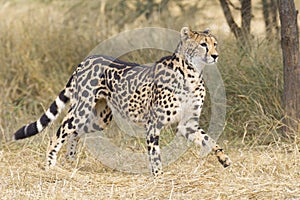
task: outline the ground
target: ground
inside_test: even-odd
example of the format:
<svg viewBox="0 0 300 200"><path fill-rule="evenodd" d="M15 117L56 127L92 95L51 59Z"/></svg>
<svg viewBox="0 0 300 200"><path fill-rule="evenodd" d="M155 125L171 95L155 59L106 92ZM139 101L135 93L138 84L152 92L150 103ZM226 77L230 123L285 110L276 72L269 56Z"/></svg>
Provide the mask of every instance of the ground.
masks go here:
<svg viewBox="0 0 300 200"><path fill-rule="evenodd" d="M50 171L44 171L45 155L43 145L33 145L30 141L5 145L0 152L0 187L1 199L118 199L300 199L300 161L298 145L274 145L250 147L231 147L228 153L231 157L234 163L231 167L225 169L215 160L214 156L210 155L200 161L195 149L191 149L182 157L174 163L166 168L163 176L157 179L153 178L150 174L131 174L119 172L105 167L91 156L84 148L78 159L77 163L61 165Z"/></svg>

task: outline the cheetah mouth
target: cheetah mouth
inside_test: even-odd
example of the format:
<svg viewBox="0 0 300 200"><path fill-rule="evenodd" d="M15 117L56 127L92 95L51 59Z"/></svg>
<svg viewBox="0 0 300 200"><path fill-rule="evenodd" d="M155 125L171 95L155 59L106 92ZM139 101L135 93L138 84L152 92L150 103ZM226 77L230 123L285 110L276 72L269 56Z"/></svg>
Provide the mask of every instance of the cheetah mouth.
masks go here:
<svg viewBox="0 0 300 200"><path fill-rule="evenodd" d="M206 60L203 60L204 63L210 65L217 63L217 61L215 60L209 61L205 59Z"/></svg>
<svg viewBox="0 0 300 200"><path fill-rule="evenodd" d="M205 57L201 59L201 61L203 64L210 65L217 63L217 59L213 59L208 57Z"/></svg>

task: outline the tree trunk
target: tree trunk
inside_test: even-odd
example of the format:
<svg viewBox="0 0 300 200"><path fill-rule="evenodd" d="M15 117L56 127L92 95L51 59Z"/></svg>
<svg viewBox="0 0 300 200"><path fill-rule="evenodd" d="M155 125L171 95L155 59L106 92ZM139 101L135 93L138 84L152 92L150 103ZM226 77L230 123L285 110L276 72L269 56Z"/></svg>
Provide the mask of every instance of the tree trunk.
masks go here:
<svg viewBox="0 0 300 200"><path fill-rule="evenodd" d="M295 8L294 0L278 0L278 5L280 17L281 27L281 43L283 59L284 75L284 85L283 104L286 114L285 122L286 126L285 131L286 135L291 135L292 131L300 132L300 69L300 65L299 58L300 60L299 47L299 35L297 21L297 12Z"/></svg>
<svg viewBox="0 0 300 200"><path fill-rule="evenodd" d="M269 13L269 5L267 0L262 0L263 9L263 13L265 25L266 33L267 38L271 38L272 32L270 24Z"/></svg>
<svg viewBox="0 0 300 200"><path fill-rule="evenodd" d="M219 0L226 20L229 26L231 31L234 35L237 40L244 46L249 46L248 44L250 33L250 28L252 15L251 10L251 0L241 0L241 12L242 22L241 27L238 26L233 17L228 3L229 0Z"/></svg>
<svg viewBox="0 0 300 200"><path fill-rule="evenodd" d="M244 37L249 37L250 33L251 22L252 14L251 0L241 0L241 9L242 23L241 28L242 26L242 32L244 33Z"/></svg>
<svg viewBox="0 0 300 200"><path fill-rule="evenodd" d="M278 9L277 0L271 0L271 26L274 31L273 36L276 36L274 37L279 38L279 34L278 19Z"/></svg>
<svg viewBox="0 0 300 200"><path fill-rule="evenodd" d="M262 0L263 10L263 14L266 32L266 38L270 40L273 39L275 38L273 37L279 38L279 32L277 16L278 13L277 0Z"/></svg>
<svg viewBox="0 0 300 200"><path fill-rule="evenodd" d="M242 34L241 35L241 30L239 26L236 23L233 17L227 1L228 0L220 0L220 3L223 10L223 12L229 27L230 27L231 32L233 33L237 40L238 39L240 38Z"/></svg>

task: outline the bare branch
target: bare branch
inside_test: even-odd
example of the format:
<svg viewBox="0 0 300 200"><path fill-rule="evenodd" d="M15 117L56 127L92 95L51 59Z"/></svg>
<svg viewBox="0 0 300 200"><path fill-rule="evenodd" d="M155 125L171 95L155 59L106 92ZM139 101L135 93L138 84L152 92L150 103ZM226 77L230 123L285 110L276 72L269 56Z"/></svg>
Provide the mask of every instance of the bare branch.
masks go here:
<svg viewBox="0 0 300 200"><path fill-rule="evenodd" d="M227 0L227 2L230 6L236 10L241 10L241 7L239 7L235 5L229 0Z"/></svg>

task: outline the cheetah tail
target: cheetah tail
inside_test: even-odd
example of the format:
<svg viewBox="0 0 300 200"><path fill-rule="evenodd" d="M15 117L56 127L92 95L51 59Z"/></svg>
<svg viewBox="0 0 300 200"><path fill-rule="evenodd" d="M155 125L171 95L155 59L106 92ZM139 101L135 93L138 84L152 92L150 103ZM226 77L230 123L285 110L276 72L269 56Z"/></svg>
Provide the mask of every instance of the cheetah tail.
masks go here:
<svg viewBox="0 0 300 200"><path fill-rule="evenodd" d="M21 128L15 132L13 136L13 140L17 140L22 139L29 137L30 137L39 133L43 130L52 122L57 118L62 111L66 104L69 102L70 98L70 94L68 91L72 77L65 88L67 89L62 90L55 100L50 106L46 112L36 121L32 123L26 125Z"/></svg>

